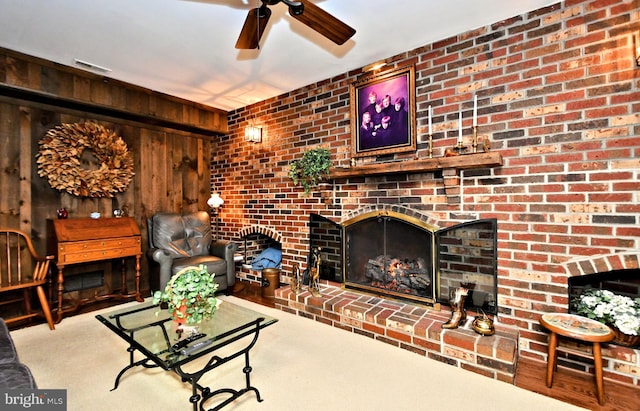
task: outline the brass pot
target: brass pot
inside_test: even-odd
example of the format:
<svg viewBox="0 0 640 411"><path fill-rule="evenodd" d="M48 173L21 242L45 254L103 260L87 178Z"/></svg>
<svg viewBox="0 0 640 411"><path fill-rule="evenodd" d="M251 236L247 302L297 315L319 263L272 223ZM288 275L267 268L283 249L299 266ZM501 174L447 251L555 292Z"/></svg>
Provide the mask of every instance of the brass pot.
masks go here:
<svg viewBox="0 0 640 411"><path fill-rule="evenodd" d="M277 268L263 268L262 271L262 281L261 296L264 298L275 298L275 289L280 288L280 277L281 269Z"/></svg>
<svg viewBox="0 0 640 411"><path fill-rule="evenodd" d="M495 334L495 329L493 324L493 320L487 316L483 312L483 314L476 317L472 323L472 327L474 331L481 335L485 336L489 336Z"/></svg>

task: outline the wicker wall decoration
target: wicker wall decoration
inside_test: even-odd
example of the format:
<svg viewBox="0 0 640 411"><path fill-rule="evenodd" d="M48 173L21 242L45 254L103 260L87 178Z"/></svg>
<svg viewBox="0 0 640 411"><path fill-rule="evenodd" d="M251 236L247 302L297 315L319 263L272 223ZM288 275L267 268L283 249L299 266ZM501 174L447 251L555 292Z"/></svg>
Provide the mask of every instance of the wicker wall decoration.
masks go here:
<svg viewBox="0 0 640 411"><path fill-rule="evenodd" d="M117 193L125 191L134 176L132 157L123 139L112 131L94 122L66 123L48 130L44 137L39 141L40 149L37 155L38 175L47 179L52 188L81 197L114 197ZM81 161L82 154L89 149L97 161L97 169L84 167Z"/></svg>

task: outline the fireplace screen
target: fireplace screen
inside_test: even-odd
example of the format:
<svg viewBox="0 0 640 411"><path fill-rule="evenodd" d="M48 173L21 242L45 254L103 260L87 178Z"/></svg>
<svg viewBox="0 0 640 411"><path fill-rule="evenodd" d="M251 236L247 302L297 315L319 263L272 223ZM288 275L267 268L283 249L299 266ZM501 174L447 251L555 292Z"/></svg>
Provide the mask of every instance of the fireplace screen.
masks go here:
<svg viewBox="0 0 640 411"><path fill-rule="evenodd" d="M433 232L426 226L421 226L386 215L380 215L374 218L365 218L345 227L345 255L346 285L371 291L382 291L386 294L406 298L434 301L434 285L432 260L433 250Z"/></svg>
<svg viewBox="0 0 640 411"><path fill-rule="evenodd" d="M448 303L452 292L458 287L466 287L469 291L468 296L465 302L465 307L478 311L479 309L487 313L497 314L497 219L484 219L464 223L440 230L436 233L438 246L437 261L439 276L439 301Z"/></svg>
<svg viewBox="0 0 640 411"><path fill-rule="evenodd" d="M320 215L311 213L309 222L310 232L309 243L310 241L310 250L316 248L320 250L321 259L320 270L320 279L341 283L343 282L342 261L342 231L340 225Z"/></svg>
<svg viewBox="0 0 640 411"><path fill-rule="evenodd" d="M441 230L408 215L386 211L365 214L343 223L343 233L344 283L346 287L385 296L411 300L428 304L439 302L448 303L451 291L458 287L465 287L470 290L466 306L477 311L481 309L488 313L496 313L497 273L497 224L495 219L472 221Z"/></svg>

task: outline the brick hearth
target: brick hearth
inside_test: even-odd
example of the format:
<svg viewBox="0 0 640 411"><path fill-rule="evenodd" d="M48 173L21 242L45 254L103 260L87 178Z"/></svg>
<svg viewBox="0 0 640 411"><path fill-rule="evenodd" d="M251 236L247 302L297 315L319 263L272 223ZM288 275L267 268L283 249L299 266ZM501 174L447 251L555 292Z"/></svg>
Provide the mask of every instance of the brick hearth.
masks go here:
<svg viewBox="0 0 640 411"><path fill-rule="evenodd" d="M334 283L324 281L321 285L321 296L315 297L305 290L301 293L296 295L289 286L275 290L275 305L278 309L359 334L411 351L418 354L486 376L513 384L515 380L518 351L518 330L501 324L496 324L496 333L492 336L480 336L470 328L470 315L466 326L453 330L442 329L442 324L450 318L450 310L438 310L403 302L387 300L346 290Z"/></svg>

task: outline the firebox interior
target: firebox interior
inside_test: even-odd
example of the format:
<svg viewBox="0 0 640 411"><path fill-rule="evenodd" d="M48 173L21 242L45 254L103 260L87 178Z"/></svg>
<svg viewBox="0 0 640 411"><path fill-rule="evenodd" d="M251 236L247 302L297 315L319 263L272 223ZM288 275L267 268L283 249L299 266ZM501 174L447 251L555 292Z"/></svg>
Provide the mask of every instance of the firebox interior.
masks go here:
<svg viewBox="0 0 640 411"><path fill-rule="evenodd" d="M433 259L434 239L432 227L403 219L391 213L376 215L344 224L344 248L345 286L371 292L381 292L388 295L430 303L435 302L435 287L433 275Z"/></svg>

